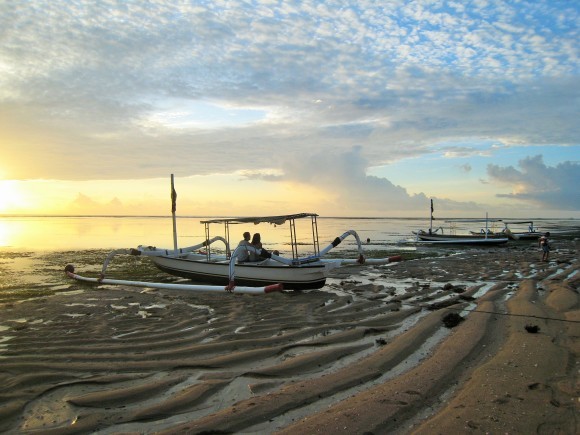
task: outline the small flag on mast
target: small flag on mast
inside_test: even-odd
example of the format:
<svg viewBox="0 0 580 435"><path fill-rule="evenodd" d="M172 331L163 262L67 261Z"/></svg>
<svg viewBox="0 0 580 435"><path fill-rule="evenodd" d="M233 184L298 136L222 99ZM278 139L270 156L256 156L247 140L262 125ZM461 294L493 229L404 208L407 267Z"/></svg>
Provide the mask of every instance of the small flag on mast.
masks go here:
<svg viewBox="0 0 580 435"><path fill-rule="evenodd" d="M176 204L177 194L174 187L174 174L171 174L171 188L172 210L173 232L174 246L174 250L176 253L178 248L177 241L176 217Z"/></svg>
<svg viewBox="0 0 580 435"><path fill-rule="evenodd" d="M172 209L172 213L175 213L176 211L176 204L177 194L175 189L174 188L174 178L172 173L171 178L171 191Z"/></svg>

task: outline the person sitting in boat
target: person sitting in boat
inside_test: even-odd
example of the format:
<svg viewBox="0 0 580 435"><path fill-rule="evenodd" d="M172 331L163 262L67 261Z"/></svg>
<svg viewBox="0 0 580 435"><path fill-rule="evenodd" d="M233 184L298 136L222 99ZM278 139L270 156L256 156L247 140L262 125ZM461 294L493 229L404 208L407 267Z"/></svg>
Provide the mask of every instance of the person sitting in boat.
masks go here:
<svg viewBox="0 0 580 435"><path fill-rule="evenodd" d="M261 237L260 233L255 233L252 238L251 242L251 246L252 246L257 249L262 249ZM254 252L250 252L249 255L250 259L248 260L252 262L260 261L263 259L260 255Z"/></svg>
<svg viewBox="0 0 580 435"><path fill-rule="evenodd" d="M243 238L244 239L239 242L238 246L251 246L250 240L251 236L250 232L244 232L243 234ZM249 251L247 250L243 250L238 256L238 262L240 262L249 261L250 255Z"/></svg>
<svg viewBox="0 0 580 435"><path fill-rule="evenodd" d="M264 248L261 242L261 235L256 232L252 238L251 245L255 248L261 250L260 253L250 251L249 256L249 262L258 262L266 259L271 258L272 254L277 256L281 254L276 249L270 252Z"/></svg>

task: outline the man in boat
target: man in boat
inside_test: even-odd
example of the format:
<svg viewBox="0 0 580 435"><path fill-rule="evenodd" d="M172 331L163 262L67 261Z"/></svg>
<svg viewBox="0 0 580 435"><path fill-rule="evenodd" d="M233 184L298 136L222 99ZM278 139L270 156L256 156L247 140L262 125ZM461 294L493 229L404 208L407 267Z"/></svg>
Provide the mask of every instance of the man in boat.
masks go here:
<svg viewBox="0 0 580 435"><path fill-rule="evenodd" d="M546 232L543 236L540 237L539 241L539 245L542 249L543 253L542 257L542 261L548 261L549 257L550 249L549 240L550 232Z"/></svg>
<svg viewBox="0 0 580 435"><path fill-rule="evenodd" d="M250 232L244 232L243 234L243 238L244 239L239 242L238 246L251 246L250 240L251 236ZM248 261L250 256L248 250L246 249L240 253L238 257L238 261L241 262Z"/></svg>

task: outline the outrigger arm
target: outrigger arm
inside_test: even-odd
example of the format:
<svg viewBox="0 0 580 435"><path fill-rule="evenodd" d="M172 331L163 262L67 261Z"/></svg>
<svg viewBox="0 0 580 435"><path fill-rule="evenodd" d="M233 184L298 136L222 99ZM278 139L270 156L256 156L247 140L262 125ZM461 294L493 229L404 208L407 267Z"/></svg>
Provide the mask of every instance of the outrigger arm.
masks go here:
<svg viewBox="0 0 580 435"><path fill-rule="evenodd" d="M316 261L322 260L322 257L336 247L345 239L351 234L356 239L359 256L357 260L350 260L359 264L363 264L367 261L364 255L364 252L360 238L357 233L353 230L348 230L339 237L337 237L326 247L319 252L319 253L309 257L299 258L292 260L291 264L296 265L304 264L309 263ZM347 262L348 260L341 260Z"/></svg>
<svg viewBox="0 0 580 435"><path fill-rule="evenodd" d="M105 276L105 272L112 259L117 255L150 256L154 257L157 256L166 256L178 258L178 257L185 256L204 247L206 247L217 241L222 241L226 246L226 251L229 256L229 246L226 240L220 236L216 236L199 244L192 246L175 250L163 249L156 249L156 247L139 245L137 249L133 248L127 249L118 249L113 251L108 254L103 264L102 270L100 275L102 280Z"/></svg>
<svg viewBox="0 0 580 435"><path fill-rule="evenodd" d="M361 240L356 231L352 230L348 230L339 237L335 238L333 242L327 246L327 247L320 251L319 258L326 254L332 249L339 245L345 238L351 235L356 239L359 256L357 262L360 264L364 264L366 260L364 256L364 252L362 246Z"/></svg>

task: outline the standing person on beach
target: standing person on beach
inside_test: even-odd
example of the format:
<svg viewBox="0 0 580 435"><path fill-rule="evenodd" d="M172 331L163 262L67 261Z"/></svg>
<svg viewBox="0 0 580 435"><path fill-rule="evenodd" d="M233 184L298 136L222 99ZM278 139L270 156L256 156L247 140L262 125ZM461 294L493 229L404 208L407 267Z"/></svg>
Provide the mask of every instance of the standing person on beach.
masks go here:
<svg viewBox="0 0 580 435"><path fill-rule="evenodd" d="M244 232L243 234L243 238L244 239L239 242L238 246L249 246L251 245L250 241L251 235L249 232ZM249 253L247 249L241 253L238 257L238 261L241 262L248 261L249 257Z"/></svg>
<svg viewBox="0 0 580 435"><path fill-rule="evenodd" d="M550 249L549 240L550 232L546 232L543 236L540 237L539 241L539 245L542 249L543 254L542 255L542 261L548 261L549 257Z"/></svg>

